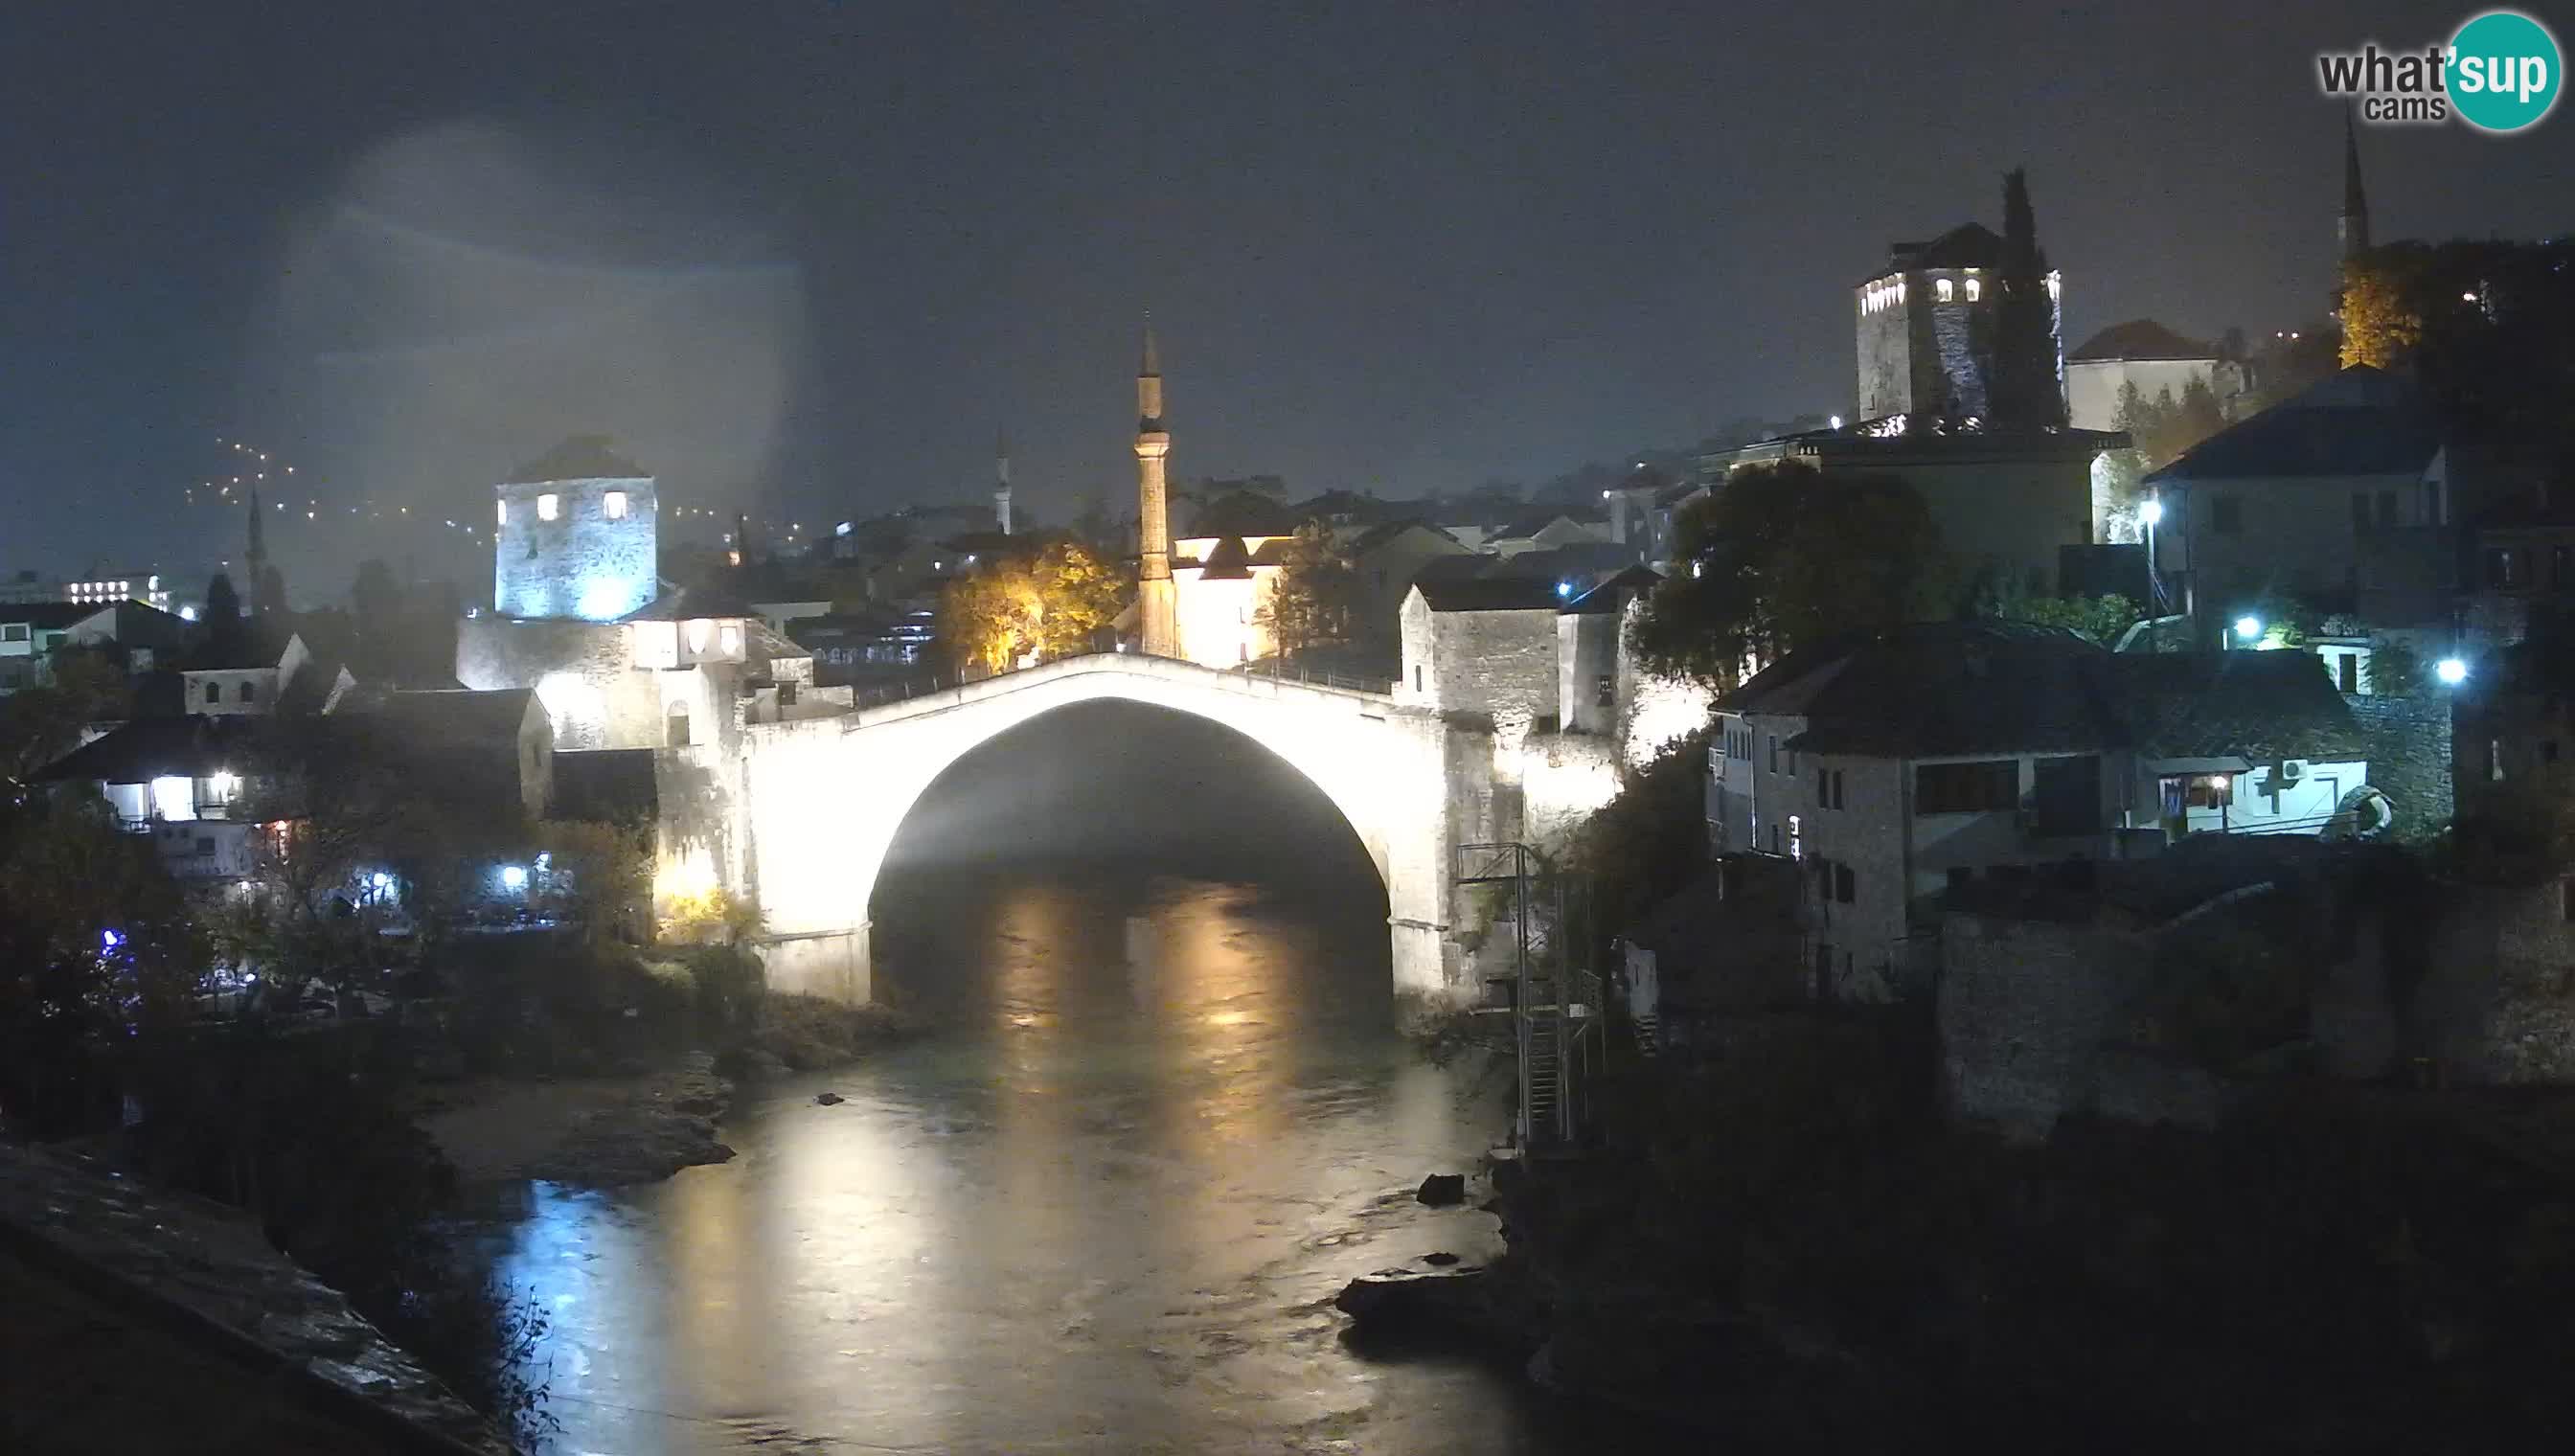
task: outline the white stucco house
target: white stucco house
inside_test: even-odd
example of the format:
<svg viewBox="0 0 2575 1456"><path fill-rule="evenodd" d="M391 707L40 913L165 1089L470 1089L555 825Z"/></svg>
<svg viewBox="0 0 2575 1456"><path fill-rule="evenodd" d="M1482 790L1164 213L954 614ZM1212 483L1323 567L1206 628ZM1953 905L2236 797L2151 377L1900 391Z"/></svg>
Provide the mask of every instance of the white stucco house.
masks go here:
<svg viewBox="0 0 2575 1456"><path fill-rule="evenodd" d="M1876 1000L1916 991L1936 958L1936 916L1943 891L1983 878L2088 877L2089 862L2149 850L2178 835L2207 832L2320 834L2354 827L2341 810L2366 781L2367 764L2350 712L2315 656L2293 652L2113 655L2063 631L1984 621L1915 626L1790 655L1720 701L1710 768L1710 828L1717 849L1783 855L1804 866L1804 946L1817 995Z"/></svg>

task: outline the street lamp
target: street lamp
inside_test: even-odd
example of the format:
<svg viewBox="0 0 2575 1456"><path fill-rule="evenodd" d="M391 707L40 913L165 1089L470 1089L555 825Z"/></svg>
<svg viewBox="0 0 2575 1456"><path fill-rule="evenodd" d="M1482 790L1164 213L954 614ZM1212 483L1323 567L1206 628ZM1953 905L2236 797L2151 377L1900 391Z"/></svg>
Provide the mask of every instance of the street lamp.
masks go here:
<svg viewBox="0 0 2575 1456"><path fill-rule="evenodd" d="M2464 683L2468 676L2468 668L2464 661L2456 657L2446 657L2435 665L2435 677L2445 687L2456 687Z"/></svg>
<svg viewBox="0 0 2575 1456"><path fill-rule="evenodd" d="M2262 635L2263 625L2259 618L2251 615L2238 617L2234 624L2234 631L2239 640L2249 643L2255 641Z"/></svg>

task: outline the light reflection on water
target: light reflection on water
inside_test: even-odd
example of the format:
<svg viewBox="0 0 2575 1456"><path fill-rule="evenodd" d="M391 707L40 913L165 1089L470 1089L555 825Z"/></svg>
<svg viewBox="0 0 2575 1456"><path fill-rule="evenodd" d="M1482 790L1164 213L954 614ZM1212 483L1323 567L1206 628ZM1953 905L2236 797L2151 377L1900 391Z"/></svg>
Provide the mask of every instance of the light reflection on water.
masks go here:
<svg viewBox="0 0 2575 1456"><path fill-rule="evenodd" d="M738 1158L614 1195L534 1189L499 1258L504 1277L539 1290L555 1321L544 1348L566 1451L1156 1451L1546 1452L1600 1449L1596 1419L1566 1435L1507 1378L1459 1357L1364 1361L1346 1349L1328 1299L1351 1276L1443 1248L1476 1258L1496 1248L1489 1215L1418 1207L1409 1192L1425 1171L1466 1168L1502 1122L1502 1079L1483 1062L1428 1066L1391 1034L1381 908L1283 903L1237 885L1029 875L913 895L880 925L888 961L914 969L900 988L946 1029L860 1066L794 1079L746 1098L725 1127Z"/></svg>

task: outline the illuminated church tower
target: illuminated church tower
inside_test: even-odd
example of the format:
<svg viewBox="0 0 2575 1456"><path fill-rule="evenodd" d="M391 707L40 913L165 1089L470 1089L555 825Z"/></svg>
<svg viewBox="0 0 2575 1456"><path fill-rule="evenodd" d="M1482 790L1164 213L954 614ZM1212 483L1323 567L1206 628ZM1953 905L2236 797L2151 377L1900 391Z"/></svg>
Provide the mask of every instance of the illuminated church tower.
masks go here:
<svg viewBox="0 0 2575 1456"><path fill-rule="evenodd" d="M994 490L996 529L1004 537L1012 534L1012 505L1013 497L1007 435L997 432L996 484Z"/></svg>
<svg viewBox="0 0 2575 1456"><path fill-rule="evenodd" d="M1139 421L1135 447L1139 468L1139 614L1141 651L1148 656L1177 658L1183 655L1179 639L1176 588L1172 575L1166 463L1172 441L1163 421L1163 386L1155 338L1149 321L1145 328L1138 385Z"/></svg>
<svg viewBox="0 0 2575 1456"><path fill-rule="evenodd" d="M502 619L616 622L653 601L658 591L658 513L655 481L641 467L614 452L604 436L572 437L498 487L495 541L495 611Z"/></svg>

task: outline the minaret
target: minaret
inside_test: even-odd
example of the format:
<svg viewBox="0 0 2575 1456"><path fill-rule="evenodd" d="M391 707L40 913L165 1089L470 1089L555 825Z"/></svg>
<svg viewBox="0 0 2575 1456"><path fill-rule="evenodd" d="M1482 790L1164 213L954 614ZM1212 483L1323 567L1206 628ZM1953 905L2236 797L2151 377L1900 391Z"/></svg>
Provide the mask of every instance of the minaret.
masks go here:
<svg viewBox="0 0 2575 1456"><path fill-rule="evenodd" d="M1006 434L997 430L997 472L994 493L995 513L998 531L1006 537L1012 534L1012 490L1009 453Z"/></svg>
<svg viewBox="0 0 2575 1456"><path fill-rule="evenodd" d="M2351 116L2346 113L2345 193L2337 224L2337 233L2340 259L2347 261L2370 248L2370 233L2367 207L2356 143L2356 132Z"/></svg>
<svg viewBox="0 0 2575 1456"><path fill-rule="evenodd" d="M1139 421L1135 447L1139 468L1139 595L1141 652L1150 657L1176 658L1182 656L1178 630L1176 587L1171 575L1166 464L1171 442L1163 420L1163 387L1156 342L1149 318L1145 327L1138 385Z"/></svg>

